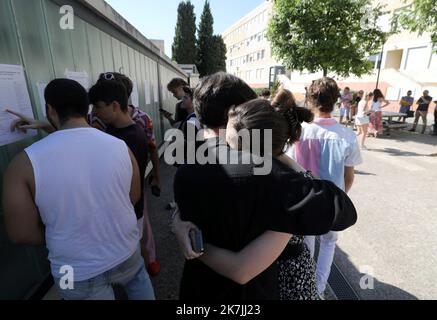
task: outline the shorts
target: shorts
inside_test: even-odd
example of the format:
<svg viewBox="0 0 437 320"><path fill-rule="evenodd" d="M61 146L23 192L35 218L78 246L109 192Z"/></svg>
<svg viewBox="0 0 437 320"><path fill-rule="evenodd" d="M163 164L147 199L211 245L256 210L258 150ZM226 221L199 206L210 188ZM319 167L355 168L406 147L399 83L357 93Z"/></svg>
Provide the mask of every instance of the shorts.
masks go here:
<svg viewBox="0 0 437 320"><path fill-rule="evenodd" d="M355 119L355 124L358 126L365 125L370 123L370 118L367 116L357 116Z"/></svg>
<svg viewBox="0 0 437 320"><path fill-rule="evenodd" d="M342 117L349 116L350 112L350 107L341 107L340 110L340 116Z"/></svg>

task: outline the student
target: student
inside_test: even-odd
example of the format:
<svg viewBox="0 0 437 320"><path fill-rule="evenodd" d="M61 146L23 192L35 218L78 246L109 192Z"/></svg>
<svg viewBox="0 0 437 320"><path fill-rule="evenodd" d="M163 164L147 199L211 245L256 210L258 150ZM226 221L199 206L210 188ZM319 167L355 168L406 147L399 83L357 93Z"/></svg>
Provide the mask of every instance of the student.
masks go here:
<svg viewBox="0 0 437 320"><path fill-rule="evenodd" d="M181 109L186 111L187 115L186 119L180 122L179 129L183 131L186 138L187 138L187 133L188 129L190 126L194 129L196 134L201 129L201 125L198 119L194 109L193 102L193 90L187 86L183 88L185 95L185 96L180 106Z"/></svg>
<svg viewBox="0 0 437 320"><path fill-rule="evenodd" d="M412 92L410 89L407 93L407 96L402 97L401 101L400 102L400 113L404 114L408 114L410 111L414 103L414 97L412 97ZM405 123L407 117L400 117L399 120L400 122L401 120Z"/></svg>
<svg viewBox="0 0 437 320"><path fill-rule="evenodd" d="M413 132L415 132L420 118L422 118L423 124L422 132L420 133L424 134L426 130L427 126L427 118L429 107L433 99L430 95L429 97L429 91L425 90L422 97L417 101L418 107L416 111L414 124L412 129L408 131Z"/></svg>
<svg viewBox="0 0 437 320"><path fill-rule="evenodd" d="M364 92L363 90L359 90L354 100L354 104L351 107L351 119L354 119L357 114L358 110L358 106L360 102L364 97Z"/></svg>
<svg viewBox="0 0 437 320"><path fill-rule="evenodd" d="M142 128L146 136L147 142L147 149L152 165L152 172L150 181L150 185L152 189L152 193L156 196L160 196L161 185L160 180L160 174L159 165L160 161L153 128L154 126L151 117L137 106L129 105L128 110L129 115L134 122ZM142 252L148 271L151 276L156 276L160 271L160 263L156 257L156 251L155 242L148 212L146 194L144 191L144 203L143 208L144 212L143 239L141 240ZM99 76L99 82L108 80L113 81L117 81L123 84L126 88L128 97L131 96L133 89L133 84L130 78L122 74L113 72L115 73L104 73ZM106 126L99 118L94 115L91 115L90 123L101 130L106 131Z"/></svg>
<svg viewBox="0 0 437 320"><path fill-rule="evenodd" d="M173 95L178 101L175 108L176 112L175 118L173 118L173 115L167 111L161 110L165 118L167 118L171 125L171 126L175 127L179 126L180 122L184 121L188 116L187 112L183 109L181 107L184 102L186 95L185 90L184 92L184 87L188 87L188 83L184 80L180 78L174 78L168 83L167 88Z"/></svg>
<svg viewBox="0 0 437 320"><path fill-rule="evenodd" d="M273 249L259 252L260 256L251 256L255 260L259 258L263 262L255 268L244 268L244 273L236 273L238 283L226 278L228 274L215 272L198 260L186 261L181 284L180 299L194 301L203 300L258 299L279 299L278 280L278 266L274 263L286 246L293 234L305 233L320 234L330 230L334 222L345 217L341 210L332 210L327 214L322 214L313 207L316 203L331 198L333 190L339 190L331 183L332 189L322 187L330 184L312 180L308 180L273 159L272 173L263 176L253 174L254 164L229 164L218 158L219 163L200 164L180 166L174 182L175 198L180 210L180 217L175 216L175 224L191 221L201 229L206 243L231 251L238 252L252 241L261 236L265 236ZM240 79L226 73L218 73L203 79L194 94L194 105L200 121L205 128L207 154L217 155L229 153L230 158L250 158L251 154L246 151L231 150L226 142L226 126L228 122L228 111L233 106L242 104L256 98L256 94ZM354 216L355 211L347 196L335 199ZM276 143L273 148L275 153L284 146ZM221 259L220 255L210 257L219 264ZM346 225L350 226L350 220L348 216ZM193 194L197 195L194 202L192 198ZM314 202L309 199L316 198Z"/></svg>
<svg viewBox="0 0 437 320"><path fill-rule="evenodd" d="M353 98L349 87L346 87L340 99L341 100L340 117L340 123L343 124L343 118L346 117L348 123L350 120L351 106Z"/></svg>
<svg viewBox="0 0 437 320"><path fill-rule="evenodd" d="M385 98L380 89L375 89L373 93L374 95L373 101L371 109L369 129L369 134L374 136L376 138L380 135L382 135L384 130L382 116L382 110L390 104Z"/></svg>
<svg viewBox="0 0 437 320"><path fill-rule="evenodd" d="M63 298L69 300L99 300L114 299L112 283L122 284L131 299L153 299L153 290L142 260L138 243L140 239L133 205L140 199L140 178L138 164L124 142L90 127L86 120L90 102L85 89L77 82L65 79L56 79L48 84L45 90L45 96L47 116L56 132L29 147L13 159L4 176L3 201L6 228L10 238L14 243L28 245L41 245L46 244L56 287ZM68 266L74 271L73 280L65 289L61 283L63 266Z"/></svg>
<svg viewBox="0 0 437 320"><path fill-rule="evenodd" d="M339 124L332 116L339 90L336 82L332 78L324 77L314 82L309 90L308 102L316 117L312 124L303 124L303 131L301 139L287 154L294 159L304 168L310 171L316 176L334 183L347 194L350 190L354 180L354 167L360 164L362 160L356 137L353 131ZM316 271L318 291L323 298L330 272L339 233L332 231L320 237L320 248ZM306 243L314 256L315 237L306 237Z"/></svg>
<svg viewBox="0 0 437 320"><path fill-rule="evenodd" d="M368 106L372 103L373 97L373 93L369 93L365 96L364 100L361 100L358 105L358 114L357 112L355 123L358 129L357 137L360 137L360 145L361 149L366 150L367 150L365 143L367 136L368 131L368 127L370 120L368 115L370 111L370 106Z"/></svg>
<svg viewBox="0 0 437 320"><path fill-rule="evenodd" d="M145 173L148 160L148 148L146 135L142 127L133 121L129 113L127 92L125 86L117 81L101 80L89 90L89 95L90 101L93 105L93 114L101 120L107 128L105 132L125 142L135 156L139 166L141 181L141 196L140 201L136 204L135 209L138 221L138 225L141 235L143 239L144 213L144 209L145 203L144 199L145 185ZM146 254L143 248L143 255L147 255ZM143 246L144 241L140 242Z"/></svg>

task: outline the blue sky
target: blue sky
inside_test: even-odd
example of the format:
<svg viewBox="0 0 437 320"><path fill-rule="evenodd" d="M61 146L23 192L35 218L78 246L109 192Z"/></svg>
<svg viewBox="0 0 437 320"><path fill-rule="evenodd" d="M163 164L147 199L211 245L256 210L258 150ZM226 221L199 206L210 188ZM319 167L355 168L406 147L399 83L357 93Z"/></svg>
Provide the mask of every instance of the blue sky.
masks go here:
<svg viewBox="0 0 437 320"><path fill-rule="evenodd" d="M166 50L166 54L171 57L171 46L173 42L174 35L177 17L177 10L180 0L106 0L109 4L144 35L150 39L161 39L165 40ZM214 19L214 30L215 34L220 34L241 18L259 5L265 0L210 0L211 8ZM195 6L196 20L198 26L205 1L206 0L192 0L191 3Z"/></svg>

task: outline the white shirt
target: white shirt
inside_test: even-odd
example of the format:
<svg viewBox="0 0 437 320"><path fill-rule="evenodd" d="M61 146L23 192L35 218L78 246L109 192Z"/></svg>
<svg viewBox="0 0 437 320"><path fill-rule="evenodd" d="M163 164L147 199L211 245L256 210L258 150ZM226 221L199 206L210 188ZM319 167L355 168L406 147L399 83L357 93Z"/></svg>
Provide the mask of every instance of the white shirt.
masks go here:
<svg viewBox="0 0 437 320"><path fill-rule="evenodd" d="M381 107L381 101L378 100L377 102L373 102L372 107L372 111L376 112L380 112L382 110Z"/></svg>
<svg viewBox="0 0 437 320"><path fill-rule="evenodd" d="M365 112L369 110L366 109L367 101L363 100L361 100L358 105L357 117L362 117L366 116Z"/></svg>
<svg viewBox="0 0 437 320"><path fill-rule="evenodd" d="M362 158L355 133L351 130L339 124L335 119L331 118L324 119L320 118L316 118L312 124L302 123L302 136L300 141L293 146L286 154L295 160L306 170L310 171L316 176L334 183L343 190L345 189L345 181L344 177L345 171L345 167L354 167L362 163Z"/></svg>
<svg viewBox="0 0 437 320"><path fill-rule="evenodd" d="M61 278L60 270L61 266L72 266L74 271L74 281L84 281L95 277L115 267L125 261L135 252L139 242L139 232L134 208L130 200L130 192L133 169L126 144L122 141L95 129L86 128L59 131L36 143L25 150L32 164L35 180L35 201L45 228L45 235L53 277Z"/></svg>

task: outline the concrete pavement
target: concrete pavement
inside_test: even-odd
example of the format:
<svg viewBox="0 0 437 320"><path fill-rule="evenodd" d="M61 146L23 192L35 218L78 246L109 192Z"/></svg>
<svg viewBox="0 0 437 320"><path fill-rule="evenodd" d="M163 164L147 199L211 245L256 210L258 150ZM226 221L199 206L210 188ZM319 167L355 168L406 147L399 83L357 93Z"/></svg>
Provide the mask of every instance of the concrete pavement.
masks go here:
<svg viewBox="0 0 437 320"><path fill-rule="evenodd" d="M335 261L361 299L437 299L437 233L435 229L437 224L437 157L431 155L437 153L437 137L409 133L404 131L393 132L391 138L369 139L367 145L369 150L363 152L364 164L358 167L355 184L350 194L359 212L359 220L357 225L341 234ZM360 282L362 276L374 273L374 289L361 289Z"/></svg>

